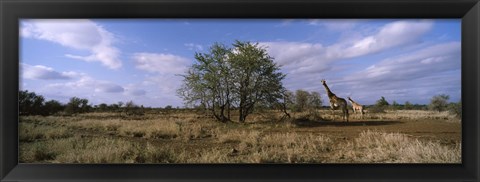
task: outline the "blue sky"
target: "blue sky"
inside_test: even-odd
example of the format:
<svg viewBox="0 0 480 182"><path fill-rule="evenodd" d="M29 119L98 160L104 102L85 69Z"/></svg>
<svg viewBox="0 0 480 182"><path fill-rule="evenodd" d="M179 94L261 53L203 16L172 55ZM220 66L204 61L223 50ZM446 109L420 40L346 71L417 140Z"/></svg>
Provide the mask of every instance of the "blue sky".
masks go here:
<svg viewBox="0 0 480 182"><path fill-rule="evenodd" d="M324 103L328 101L325 91L319 80L325 79L334 93L341 97L349 97L364 105L372 104L383 95L389 102L403 103L407 101L426 105L435 94L450 94L450 101L459 102L461 93L461 21L457 19L412 20L390 19L373 20L365 19L338 20L316 19L271 19L267 20L239 19L136 19L114 20L105 19L79 20L55 20L23 19L20 24L20 83L20 89L32 91L42 95L49 99L55 99L65 103L73 96L89 99L92 104L125 102L131 100L138 104L154 107L163 107L167 105L183 106L183 101L175 94L183 79L177 74L183 74L187 68L195 62L194 52L206 52L214 42L230 45L236 40L257 42L266 49L287 76L283 82L286 88L293 91L299 89L321 92Z"/></svg>

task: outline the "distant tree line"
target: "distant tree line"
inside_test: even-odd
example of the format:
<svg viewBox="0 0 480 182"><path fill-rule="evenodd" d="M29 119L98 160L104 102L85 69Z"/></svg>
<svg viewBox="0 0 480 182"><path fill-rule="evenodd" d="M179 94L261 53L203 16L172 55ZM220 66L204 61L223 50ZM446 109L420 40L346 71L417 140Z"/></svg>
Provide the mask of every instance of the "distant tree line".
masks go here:
<svg viewBox="0 0 480 182"><path fill-rule="evenodd" d="M72 97L67 104L63 104L58 101L54 100L45 101L45 98L41 95L39 95L34 92L30 92L27 90L23 91L19 91L19 111L20 115L52 115L61 112L68 114L83 113L92 111L92 107L88 104L88 100L75 97Z"/></svg>
<svg viewBox="0 0 480 182"><path fill-rule="evenodd" d="M42 115L44 116L58 114L69 115L90 112L114 112L123 113L127 115L144 115L145 111L150 110L161 110L166 111L180 109L168 105L163 108L146 108L142 105L137 105L132 100L125 103L121 102L110 104L103 103L91 106L88 100L76 97L70 98L68 103L64 104L58 101L54 100L45 101L45 98L41 95L27 91L19 91L19 115ZM447 111L461 118L462 114L462 106L461 101L457 102L447 102L450 98L448 95L442 94L432 97L428 105L413 104L407 101L403 104L399 104L394 100L391 105L383 96L373 105L366 106L370 113L380 113L386 110L431 110L440 112ZM281 104L284 106L257 106L266 109L278 109L283 107L287 110L294 112L303 112L305 111L314 112L319 109L324 108L322 98L318 92L310 92L299 89L294 92L286 90Z"/></svg>
<svg viewBox="0 0 480 182"><path fill-rule="evenodd" d="M56 100L45 101L45 98L41 95L26 90L24 91L19 91L19 115L42 115L44 116L57 114L68 115L91 112L116 112L123 113L127 115L144 115L144 109L143 105L139 106L132 101L126 102L127 103L120 102L108 105L109 104L102 103L94 106L90 105L88 99L86 99L75 97L70 98L68 103L64 104ZM164 107L167 109L173 109L171 105Z"/></svg>
<svg viewBox="0 0 480 182"><path fill-rule="evenodd" d="M444 111L448 111L453 114L461 118L462 114L462 106L461 101L457 102L449 102L448 100L450 99L449 95L441 94L440 95L436 95L432 97L429 104L427 105L413 104L408 101L407 100L404 104L400 104L395 101L393 101L391 105L383 96L378 100L377 100L375 104L367 107L371 113L376 113L385 112L385 110L429 110L441 112Z"/></svg>

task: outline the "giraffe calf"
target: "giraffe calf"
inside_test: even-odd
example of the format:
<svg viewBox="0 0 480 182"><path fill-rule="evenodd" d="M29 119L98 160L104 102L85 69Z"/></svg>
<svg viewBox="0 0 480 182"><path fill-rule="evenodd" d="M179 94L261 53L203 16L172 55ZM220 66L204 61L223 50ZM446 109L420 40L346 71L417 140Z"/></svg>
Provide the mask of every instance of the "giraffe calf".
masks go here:
<svg viewBox="0 0 480 182"><path fill-rule="evenodd" d="M363 116L365 112L364 113L364 109L363 105L360 104L354 101L349 97L348 98L348 99L352 105L352 106L354 113L360 112L363 119Z"/></svg>

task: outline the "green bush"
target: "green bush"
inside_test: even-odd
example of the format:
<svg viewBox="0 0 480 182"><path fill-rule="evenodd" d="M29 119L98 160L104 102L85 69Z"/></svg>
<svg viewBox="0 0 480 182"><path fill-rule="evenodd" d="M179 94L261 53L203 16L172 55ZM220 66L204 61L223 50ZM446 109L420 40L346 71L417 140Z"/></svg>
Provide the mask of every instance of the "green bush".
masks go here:
<svg viewBox="0 0 480 182"><path fill-rule="evenodd" d="M453 114L459 118L462 118L462 105L460 100L458 103L450 103L448 106L448 111L452 114Z"/></svg>
<svg viewBox="0 0 480 182"><path fill-rule="evenodd" d="M430 103L428 107L431 110L440 111L438 112L447 110L448 103L449 97L449 95L441 94L442 95L437 95L433 97L432 98Z"/></svg>
<svg viewBox="0 0 480 182"><path fill-rule="evenodd" d="M375 105L368 108L368 110L369 113L385 113L385 108L386 110L387 106L381 106Z"/></svg>
<svg viewBox="0 0 480 182"><path fill-rule="evenodd" d="M368 108L369 113L385 113L385 111L389 106L390 104L386 101L385 97L382 96L379 100L376 101L376 104Z"/></svg>
<svg viewBox="0 0 480 182"><path fill-rule="evenodd" d="M133 101L126 102L124 110L126 115L131 116L140 116L145 114L143 106L139 106L134 103Z"/></svg>
<svg viewBox="0 0 480 182"><path fill-rule="evenodd" d="M81 99L76 97L72 97L69 102L66 106L65 111L68 114L73 114L89 112L91 110L91 106L87 103L90 102L86 99Z"/></svg>

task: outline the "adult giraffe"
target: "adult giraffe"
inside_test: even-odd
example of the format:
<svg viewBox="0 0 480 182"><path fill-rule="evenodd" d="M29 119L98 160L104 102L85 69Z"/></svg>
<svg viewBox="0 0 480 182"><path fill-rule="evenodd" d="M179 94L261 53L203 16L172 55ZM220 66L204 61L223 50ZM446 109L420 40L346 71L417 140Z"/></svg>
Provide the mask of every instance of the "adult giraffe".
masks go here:
<svg viewBox="0 0 480 182"><path fill-rule="evenodd" d="M343 120L348 122L348 118L349 116L347 104L346 100L342 98L338 97L332 92L331 91L327 85L325 79L321 80L321 81L326 90L327 94L329 98L330 103L330 107L332 110L333 111L340 108L343 114Z"/></svg>

